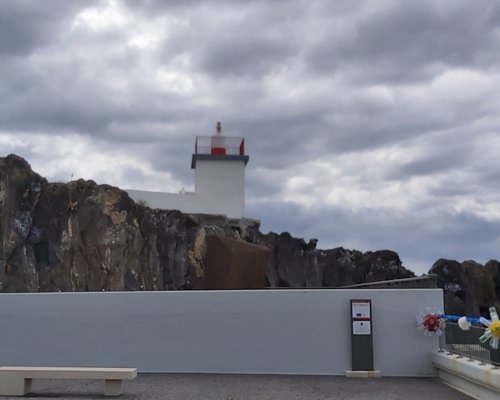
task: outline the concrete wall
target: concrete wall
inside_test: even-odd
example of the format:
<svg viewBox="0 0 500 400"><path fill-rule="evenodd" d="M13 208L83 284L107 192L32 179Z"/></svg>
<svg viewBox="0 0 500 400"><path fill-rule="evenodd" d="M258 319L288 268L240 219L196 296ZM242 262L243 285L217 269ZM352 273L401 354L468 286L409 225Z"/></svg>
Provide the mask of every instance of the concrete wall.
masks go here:
<svg viewBox="0 0 500 400"><path fill-rule="evenodd" d="M6 365L125 366L138 367L140 372L199 372L285 374L324 374L341 375L351 367L349 298L372 298L375 367L387 376L427 376L435 374L431 361L431 351L437 348L437 338L424 337L416 328L415 315L427 306L442 307L442 291L437 289L397 290L324 290L205 291L14 294L0 294L0 363Z"/></svg>
<svg viewBox="0 0 500 400"><path fill-rule="evenodd" d="M440 353L435 350L432 357L434 366L437 368L438 377L449 385L471 396L471 398L485 400L498 400L500 397L500 370L493 365L482 362L478 360L473 360L463 356L444 352Z"/></svg>
<svg viewBox="0 0 500 400"><path fill-rule="evenodd" d="M144 201L150 208L175 209L188 213L222 214L232 218L244 218L245 208L245 161L209 160L198 160L196 164L195 177L195 192L181 193L177 194L125 189L130 196L135 202Z"/></svg>

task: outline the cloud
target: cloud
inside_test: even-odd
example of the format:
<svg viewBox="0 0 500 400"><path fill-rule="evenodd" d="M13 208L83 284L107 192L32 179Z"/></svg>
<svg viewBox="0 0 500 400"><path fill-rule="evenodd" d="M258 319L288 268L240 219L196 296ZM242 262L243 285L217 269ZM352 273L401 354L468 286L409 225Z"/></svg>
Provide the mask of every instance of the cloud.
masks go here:
<svg viewBox="0 0 500 400"><path fill-rule="evenodd" d="M194 186L190 160L196 136L212 135L216 121L222 120L225 135L245 137L250 161L247 167L247 216L262 219L264 230L289 230L296 236L319 237L319 247L342 246L364 249L391 248L422 270L440 257L485 259L497 257L500 214L499 181L500 73L498 65L500 6L488 1L401 2L396 0L366 1L213 1L55 1L0 1L0 143L6 151L26 157L37 171L53 180L68 180L72 175L128 188L173 191Z"/></svg>
<svg viewBox="0 0 500 400"><path fill-rule="evenodd" d="M180 189L182 183L173 178L171 173L156 171L151 164L146 161L129 146L117 144L110 146L106 142L75 134L52 135L44 134L17 134L15 139L7 133L0 132L0 143L11 153L23 153L30 162L33 170L45 177L50 177L51 181L57 181L66 182L80 178L96 180L99 184L111 183L124 189L128 188L147 189L159 191L176 192Z"/></svg>
<svg viewBox="0 0 500 400"><path fill-rule="evenodd" d="M9 0L0 0L0 7L3 11L0 15L0 58L7 55L16 56L24 56L41 47L49 45L67 26L68 20L84 7L89 7L96 3L95 1L81 1L49 0L42 2L32 2L28 0L11 1Z"/></svg>
<svg viewBox="0 0 500 400"><path fill-rule="evenodd" d="M498 60L497 54L489 50L499 44L495 31L497 26L498 5L485 0L474 4L466 2L434 2L424 1L411 3L395 2L383 2L375 8L364 7L364 11L342 16L350 23L334 24L328 35L324 35L312 48L310 54L310 67L314 70L325 74L340 73L352 79L367 82L403 83L425 81L437 74L450 68L461 67L474 68L496 67Z"/></svg>
<svg viewBox="0 0 500 400"><path fill-rule="evenodd" d="M215 43L214 46L207 47L200 63L201 68L216 77L221 77L235 75L243 76L248 75L256 77L269 72L273 65L278 66L282 63L287 62L287 58L293 54L293 49L286 43L282 43L264 38L256 39L252 38L247 40L235 39L220 43Z"/></svg>
<svg viewBox="0 0 500 400"><path fill-rule="evenodd" d="M483 264L495 256L499 241L498 222L488 222L469 213L456 213L451 210L430 208L418 213L400 213L387 210L372 210L368 209L352 211L339 206L318 208L307 208L300 204L281 201L277 202L251 202L248 206L252 213L262 221L262 230L271 231L279 225L278 232L287 231L296 236L303 237L307 240L311 238L319 238L318 248L327 248L342 247L367 251L383 249L396 249L404 265L418 274L427 273L435 260L449 255L458 260L474 259Z"/></svg>

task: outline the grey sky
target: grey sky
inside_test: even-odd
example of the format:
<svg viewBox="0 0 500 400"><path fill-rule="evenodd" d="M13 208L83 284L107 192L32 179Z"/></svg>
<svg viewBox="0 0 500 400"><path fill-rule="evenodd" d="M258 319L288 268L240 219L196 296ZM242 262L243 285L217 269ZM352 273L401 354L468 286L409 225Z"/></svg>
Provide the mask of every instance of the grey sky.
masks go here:
<svg viewBox="0 0 500 400"><path fill-rule="evenodd" d="M36 171L53 181L81 177L128 188L173 191L194 186L190 158L196 135L211 135L216 121L222 120L225 134L245 137L250 160L247 169L247 215L262 220L262 230L286 231L303 238L317 237L320 249L342 246L364 251L387 248L398 251L406 267L424 273L438 257L483 261L500 257L500 133L500 3L496 1L425 0L319 1L228 1L130 1L0 0L0 145L4 154L15 153L25 157Z"/></svg>

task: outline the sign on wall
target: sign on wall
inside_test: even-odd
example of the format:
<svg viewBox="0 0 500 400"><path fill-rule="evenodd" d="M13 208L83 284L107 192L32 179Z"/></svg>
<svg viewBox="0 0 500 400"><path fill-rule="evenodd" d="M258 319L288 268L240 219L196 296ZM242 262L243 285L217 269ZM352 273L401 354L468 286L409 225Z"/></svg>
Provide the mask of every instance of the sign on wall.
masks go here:
<svg viewBox="0 0 500 400"><path fill-rule="evenodd" d="M352 370L355 371L370 371L374 369L373 351L372 322L371 299L350 299L351 314L351 338Z"/></svg>

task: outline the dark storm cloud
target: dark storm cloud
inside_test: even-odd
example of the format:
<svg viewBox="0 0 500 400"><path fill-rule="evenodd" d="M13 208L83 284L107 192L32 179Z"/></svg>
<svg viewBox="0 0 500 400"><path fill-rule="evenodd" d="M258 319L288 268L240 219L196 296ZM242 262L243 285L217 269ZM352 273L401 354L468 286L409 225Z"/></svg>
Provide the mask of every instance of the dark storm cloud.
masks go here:
<svg viewBox="0 0 500 400"><path fill-rule="evenodd" d="M295 30L290 20L296 20L300 18L303 7L301 2L288 2L286 8L278 8L265 1L221 1L213 5L207 2L193 1L193 10L188 27L181 27L170 35L163 44L163 52L162 61L166 62L181 53L190 57L193 70L204 74L215 80L223 79L238 80L249 78L248 87L262 84L262 78L276 70L290 65L292 57L296 56L300 48L298 43L300 34ZM147 2L145 8L162 9L170 7L169 4ZM177 16L186 16L181 10L176 9Z"/></svg>
<svg viewBox="0 0 500 400"><path fill-rule="evenodd" d="M486 0L475 2L449 2L445 4L425 1L413 2L395 2L361 18L353 18L351 23L347 23L343 32L334 32L322 39L310 53L309 63L313 71L330 74L341 73L361 81L408 82L429 79L442 67L463 66L474 68L496 67L498 60L498 53L490 50L498 46L499 41L497 36L499 5Z"/></svg>
<svg viewBox="0 0 500 400"><path fill-rule="evenodd" d="M491 170L486 172L483 177L483 181L486 185L490 185L493 187L500 187L500 170L495 166L491 166Z"/></svg>
<svg viewBox="0 0 500 400"><path fill-rule="evenodd" d="M264 165L271 168L283 168L307 158L313 153L319 155L324 152L334 151L315 142L315 138L326 142L325 134L328 135L330 128L321 122L322 110L299 110L295 112L291 112L287 115L271 117L260 117L256 115L254 119L233 117L228 120L231 125L238 126L248 139L248 151L254 154L255 163L260 166Z"/></svg>
<svg viewBox="0 0 500 400"><path fill-rule="evenodd" d="M245 184L246 188L246 198L265 198L269 196L273 196L276 192L278 184L270 180L266 180L261 177L263 176L256 176L256 174L250 173L246 175L246 180ZM250 161L255 163L254 159L250 160Z"/></svg>
<svg viewBox="0 0 500 400"><path fill-rule="evenodd" d="M339 154L374 149L432 134L440 130L457 129L462 125L466 125L479 116L473 113L473 104L459 105L456 109L448 107L446 113L425 114L425 118L411 105L396 105L390 108L377 110L376 107L364 106L353 100L349 105L327 107L321 106L309 109L307 104L301 109L286 110L285 106L276 109L274 115L267 117L258 114L252 119L237 115L230 117L230 122L241 129L249 139L249 147L258 158L265 158L267 166L273 168L284 168L303 159L331 154ZM451 168L455 162L456 168L464 164L459 156L461 150L466 154L470 152L467 148L470 144L466 134L463 140L450 142L449 138L437 139L435 145L437 149L428 148L429 154L437 151L430 163L423 161L420 167L430 169L434 163L437 169L446 167ZM415 161L388 178L402 178L418 173L419 164ZM277 157L285 150L287 157ZM451 154L451 147L455 148L455 154Z"/></svg>
<svg viewBox="0 0 500 400"><path fill-rule="evenodd" d="M453 187L447 186L443 186L436 188L432 189L430 194L434 197L442 199L451 198L462 196L470 193L469 189L465 187L457 185L451 186Z"/></svg>
<svg viewBox="0 0 500 400"><path fill-rule="evenodd" d="M391 171L386 177L388 179L393 179L397 180L402 179L407 179L416 176L430 176L459 169L467 166L468 162L460 153L454 152L446 146L446 142L443 142L444 149L429 149L429 154L423 156L413 161L401 165L396 169ZM463 147L468 146L465 143Z"/></svg>
<svg viewBox="0 0 500 400"><path fill-rule="evenodd" d="M142 150L142 153L151 161L153 168L163 171L175 171L175 177L185 183L186 186L194 185L194 172L191 168L191 157L195 150L194 139L190 134L176 140L168 138L157 140L155 146Z"/></svg>
<svg viewBox="0 0 500 400"><path fill-rule="evenodd" d="M78 12L101 2L84 2L52 1L47 2L5 1L1 4L0 26L0 56L4 53L0 67L0 102L0 122L3 129L54 134L67 131L124 141L142 141L154 138L146 129L141 131L139 137L136 132L127 135L127 129L122 129L117 136L114 127L115 123L136 125L142 122L171 123L176 120L195 119L198 115L197 110L189 107L174 92L166 93L154 87L147 87L129 79L142 55L136 48L125 46L127 37L122 32L105 30L99 33L81 29L71 30L72 20ZM127 82L126 93L109 85L106 78L115 76ZM104 55L106 62L102 75L91 69L97 67ZM7 51L16 57L6 56ZM36 51L35 56L28 54ZM64 38L60 35L64 30Z"/></svg>
<svg viewBox="0 0 500 400"><path fill-rule="evenodd" d="M226 136L245 136L250 162L247 167L247 216L262 219L263 230L289 231L296 236L320 238L319 247L349 246L367 250L391 248L404 258L423 261L430 267L436 258L495 258L495 231L499 231L496 188L500 179L494 137L498 131L499 78L498 61L500 6L492 1L302 1L274 1L130 0L114 2L38 1L0 1L0 138L9 146L42 165L54 155L40 153L36 137L57 141L69 133L76 135L79 150L69 154L82 162L101 159L107 151L118 163L125 155L138 161L121 172L132 182L168 176L188 187L194 184L190 161L196 135L213 135L215 121L222 120ZM12 144L7 139L26 132L28 138ZM53 173L60 179L67 179L68 171ZM316 162L322 162L325 170L315 171ZM80 13L93 7L87 16ZM69 171L76 164L66 163Z"/></svg>
<svg viewBox="0 0 500 400"><path fill-rule="evenodd" d="M134 85L124 94L118 90L103 87L103 83L80 75L78 60L68 57L55 63L50 63L43 68L27 64L20 60L11 60L0 66L0 72L4 78L0 85L0 96L3 100L3 105L0 109L0 121L4 129L27 131L56 133L69 130L91 135L108 136L110 140L133 141L145 141L150 136L147 128L141 128L140 137L127 126L142 122L171 123L177 120L196 119L200 112L187 106L179 97L171 93L160 93L154 89ZM122 128L117 132L114 126L115 122L121 124ZM127 67L122 73L127 74Z"/></svg>
<svg viewBox="0 0 500 400"><path fill-rule="evenodd" d="M188 9L194 6L198 5L202 5L207 2L203 0L170 0L166 1L162 0L124 0L123 3L129 7L138 10L145 10L156 13L164 11L172 8L181 7ZM231 0L214 0L213 3L223 3L232 2Z"/></svg>
<svg viewBox="0 0 500 400"><path fill-rule="evenodd" d="M428 148L428 156L435 158L435 162L448 163L450 167L455 162L457 167L463 166L459 153L468 154L472 151L471 142L476 134L470 125L486 116L488 112L481 109L487 107L491 100L489 96L478 99L455 100L464 95L457 93L456 97L450 94L443 104L432 105L420 100L399 102L387 107L376 107L376 100L364 105L362 101L358 101L354 98L347 106L333 107L330 111L325 110L323 116L328 116L328 122L318 120L314 125L314 132L318 128L324 142L321 150L327 150L336 153L359 151L378 148L408 141L416 141L419 137L424 138L440 132L450 132L443 139L437 138L433 144L434 148ZM419 166L409 164L407 172L413 174L412 168ZM443 160L449 155L452 159L447 161ZM453 147L455 154L451 155Z"/></svg>
<svg viewBox="0 0 500 400"><path fill-rule="evenodd" d="M83 7L91 7L96 1L77 1L55 0L38 1L22 0L0 0L0 56L8 54L20 56L28 53L34 49L49 44L59 33L64 24L69 22L70 18Z"/></svg>
<svg viewBox="0 0 500 400"><path fill-rule="evenodd" d="M261 220L263 231L268 231L277 225L281 228L278 232L287 231L294 235L306 238L320 238L317 248L354 247L363 251L371 251L383 249L389 249L397 251L406 267L418 273L425 273L438 258L450 258L459 260L474 259L483 263L492 258L498 258L497 244L500 222L488 222L469 213L455 213L444 210L428 210L422 213L408 214L376 210L364 210L357 212L350 212L338 207L326 207L320 210L307 208L290 202L279 202L253 203L246 205L254 215ZM415 268L409 260L426 260L425 269Z"/></svg>
<svg viewBox="0 0 500 400"><path fill-rule="evenodd" d="M236 37L229 40L222 40L205 49L201 59L200 67L205 71L216 77L240 75L260 76L270 72L273 68L287 63L289 57L293 55L293 47L288 43L271 40L267 38L262 38L258 39L252 38L242 40Z"/></svg>
<svg viewBox="0 0 500 400"><path fill-rule="evenodd" d="M409 163L405 165L401 168L400 172L402 176L431 175L449 170L449 169L458 167L456 158L432 157L428 157L420 160Z"/></svg>

